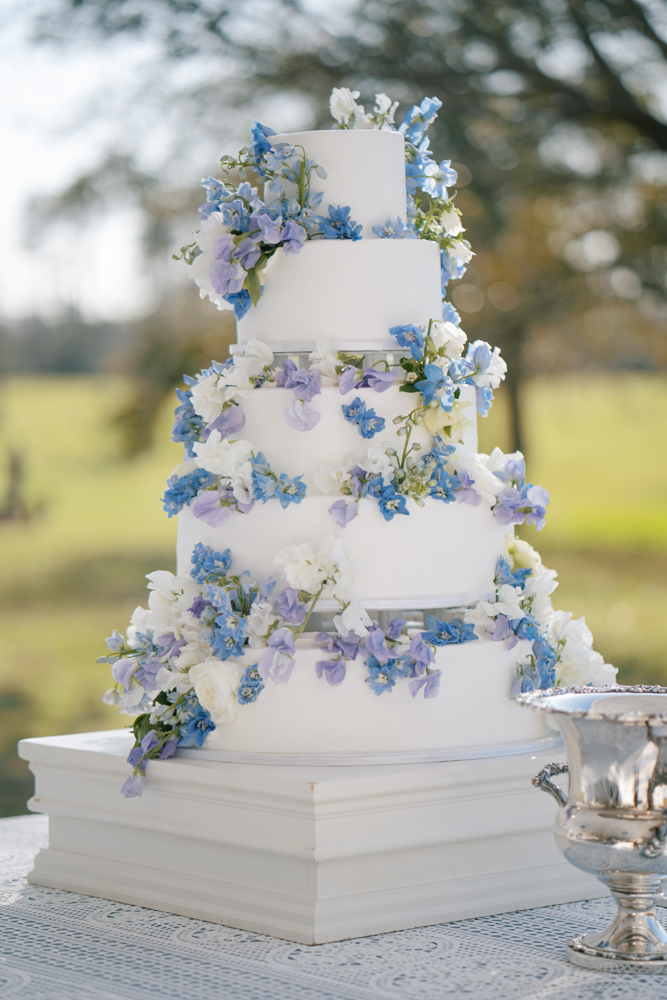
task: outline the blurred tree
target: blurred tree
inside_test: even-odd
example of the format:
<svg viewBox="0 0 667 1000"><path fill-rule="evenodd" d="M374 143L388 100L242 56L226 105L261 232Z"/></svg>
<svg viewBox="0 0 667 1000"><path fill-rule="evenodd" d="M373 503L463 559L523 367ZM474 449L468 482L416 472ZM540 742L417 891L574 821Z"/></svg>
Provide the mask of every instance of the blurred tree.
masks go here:
<svg viewBox="0 0 667 1000"><path fill-rule="evenodd" d="M600 365L646 367L665 363L667 184L667 5L664 0L454 0L360 0L341 7L302 0L149 0L138 6L131 0L65 0L39 20L41 36L49 39L93 32L106 38L124 33L143 34L159 46L165 66L215 56L221 68L218 101L264 105L278 94L309 100L315 127L328 127L327 102L332 86L349 86L369 102L380 90L411 104L425 94L439 96L444 105L433 130L432 147L459 165L459 203L477 258L452 293L469 334L499 343L508 362L514 444L521 448L520 383L528 372ZM204 110L216 87L200 88L200 128L210 127ZM197 87L180 92L190 123Z"/></svg>

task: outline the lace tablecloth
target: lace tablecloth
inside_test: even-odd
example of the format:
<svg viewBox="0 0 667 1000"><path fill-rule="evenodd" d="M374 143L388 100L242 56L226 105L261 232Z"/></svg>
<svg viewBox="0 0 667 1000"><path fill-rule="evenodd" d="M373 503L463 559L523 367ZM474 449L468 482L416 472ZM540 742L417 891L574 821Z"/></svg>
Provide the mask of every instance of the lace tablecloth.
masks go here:
<svg viewBox="0 0 667 1000"><path fill-rule="evenodd" d="M47 841L47 819L38 815L0 820L0 999L25 1000L305 1000L562 1000L667 1000L667 977L599 974L573 968L563 957L567 937L606 926L615 912L611 899L554 906L309 947L201 921L71 893L28 885L25 878L37 850Z"/></svg>

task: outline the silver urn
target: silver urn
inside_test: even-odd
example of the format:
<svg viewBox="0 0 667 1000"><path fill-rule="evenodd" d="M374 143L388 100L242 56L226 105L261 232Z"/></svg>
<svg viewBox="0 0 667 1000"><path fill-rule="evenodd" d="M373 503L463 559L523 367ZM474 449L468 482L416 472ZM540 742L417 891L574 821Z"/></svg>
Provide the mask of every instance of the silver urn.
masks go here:
<svg viewBox="0 0 667 1000"><path fill-rule="evenodd" d="M556 843L567 860L577 868L594 875L609 887L619 906L615 921L605 931L570 940L567 947L569 961L579 966L600 971L654 973L667 971L667 934L656 917L655 904L667 875L667 688L642 686L599 688L565 688L519 695L518 703L550 715L552 724L561 729L568 762L547 764L533 780L533 784L554 796L559 805L555 826ZM552 779L565 771L570 776L567 796Z"/></svg>

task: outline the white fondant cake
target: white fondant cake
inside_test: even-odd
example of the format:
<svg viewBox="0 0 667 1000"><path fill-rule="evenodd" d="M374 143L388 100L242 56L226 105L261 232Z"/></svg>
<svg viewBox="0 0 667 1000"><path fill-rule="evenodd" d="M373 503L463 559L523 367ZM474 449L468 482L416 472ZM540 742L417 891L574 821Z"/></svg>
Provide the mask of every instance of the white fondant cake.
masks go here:
<svg viewBox="0 0 667 1000"><path fill-rule="evenodd" d="M266 268L266 288L256 308L248 312L238 323L238 343L246 343L253 337L269 343L302 342L313 344L323 338L336 342L377 343L377 349L394 349L389 332L390 327L405 324L426 325L431 318L440 316L442 312L438 247L427 240L362 240L355 242L333 240L308 243L297 256L278 250Z"/></svg>
<svg viewBox="0 0 667 1000"><path fill-rule="evenodd" d="M585 623L551 607L555 577L529 545L514 538L514 524L544 524L547 491L526 482L522 455L477 455L477 412L485 415L506 368L496 349L480 341L467 345L455 312L442 297L449 279L462 276L470 251L445 186L456 180L447 160L436 164L422 139L439 103L427 98L396 132L391 102L380 94L374 114L366 115L347 91L336 91L334 113L341 130L277 135L256 124L252 147L222 161L224 180L209 177L201 231L182 254L203 294L238 314L238 344L226 362L215 362L180 391L173 436L185 445L186 459L169 478L164 509L179 517L177 574L151 573L149 608L136 610L125 640L117 632L108 640L115 687L106 697L137 718L127 795L139 794L147 759L183 750L248 759L362 761L383 757L450 759L523 750L548 736L542 715L519 710L511 698L517 691L556 684L613 682L614 672L594 650ZM228 180L230 170L246 176L249 167L265 181L263 190Z"/></svg>

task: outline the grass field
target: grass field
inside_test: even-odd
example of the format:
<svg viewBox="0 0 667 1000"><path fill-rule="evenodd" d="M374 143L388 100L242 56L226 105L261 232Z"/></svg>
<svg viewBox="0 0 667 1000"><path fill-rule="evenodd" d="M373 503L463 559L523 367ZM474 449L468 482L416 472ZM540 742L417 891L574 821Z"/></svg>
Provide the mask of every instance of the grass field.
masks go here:
<svg viewBox="0 0 667 1000"><path fill-rule="evenodd" d="M155 450L131 464L119 461L109 421L127 389L120 380L84 377L43 377L6 380L0 393L0 462L12 446L25 458L27 501L45 506L28 524L0 523L0 760L0 816L24 811L32 780L13 750L19 737L123 726L125 719L99 701L108 684L107 668L94 662L105 650L103 638L115 627L124 628L132 608L146 596L144 574L156 568L174 569L175 521L165 518L159 500L167 474L180 459L181 448L169 443L172 403L160 415ZM623 681L667 681L667 657L662 631L667 603L667 468L660 446L667 433L667 380L649 376L617 376L533 380L524 398L530 478L551 490L552 508L541 536L529 529L522 534L541 550L545 563L557 569L562 583L555 596L559 606L585 616L606 659L619 667ZM489 418L480 422L480 448L507 447L505 402L500 396ZM0 464L0 498L6 487L6 475Z"/></svg>

